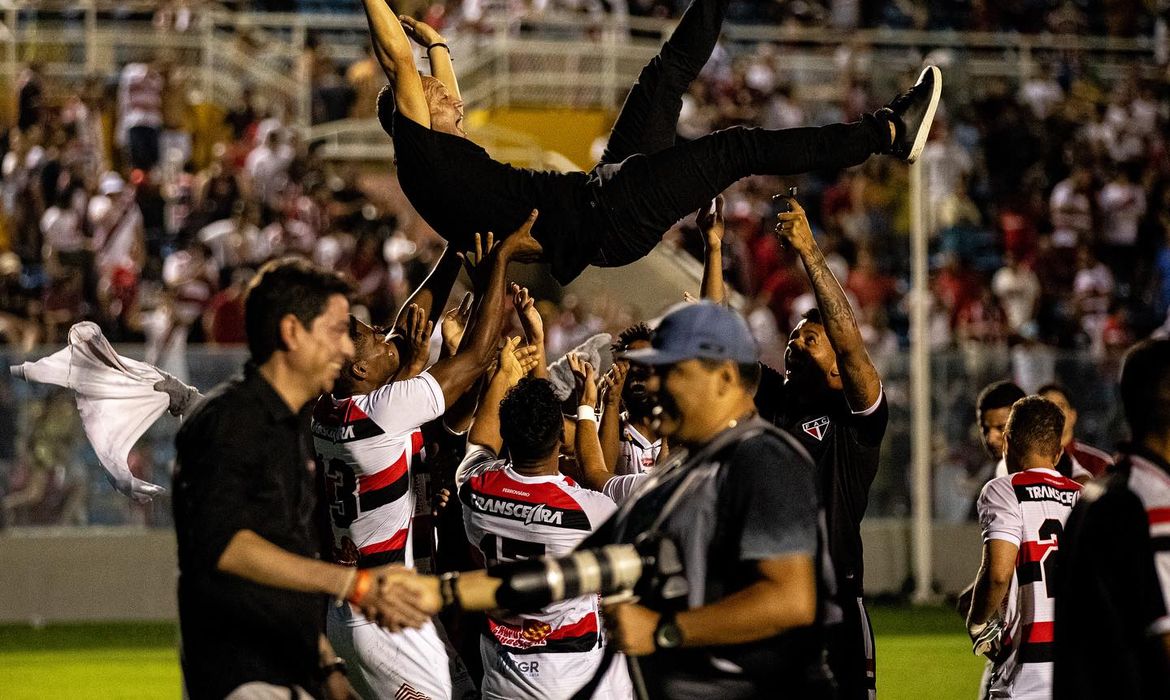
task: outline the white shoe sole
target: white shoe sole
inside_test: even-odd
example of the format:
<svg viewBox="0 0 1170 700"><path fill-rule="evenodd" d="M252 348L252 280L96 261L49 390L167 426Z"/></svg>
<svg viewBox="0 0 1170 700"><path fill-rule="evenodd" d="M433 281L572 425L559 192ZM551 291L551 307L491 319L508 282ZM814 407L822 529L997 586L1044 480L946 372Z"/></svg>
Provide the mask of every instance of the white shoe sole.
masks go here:
<svg viewBox="0 0 1170 700"><path fill-rule="evenodd" d="M922 153L928 137L937 109L941 97L942 79L941 71L935 66L928 66L921 74L918 82L921 83L924 77L930 72L934 77L933 88L929 104L917 132L909 155L906 160L909 163L914 163Z"/></svg>

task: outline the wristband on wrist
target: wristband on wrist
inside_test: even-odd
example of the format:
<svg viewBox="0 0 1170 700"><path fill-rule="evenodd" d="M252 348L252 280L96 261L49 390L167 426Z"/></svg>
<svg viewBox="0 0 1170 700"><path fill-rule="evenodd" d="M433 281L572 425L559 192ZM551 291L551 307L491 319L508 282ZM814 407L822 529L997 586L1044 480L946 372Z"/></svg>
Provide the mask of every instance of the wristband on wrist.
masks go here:
<svg viewBox="0 0 1170 700"><path fill-rule="evenodd" d="M459 572L452 571L444 574L440 577L440 594L443 608L461 609L461 601L458 592L456 583L459 578Z"/></svg>
<svg viewBox="0 0 1170 700"><path fill-rule="evenodd" d="M577 421L591 421L597 424L598 420L594 407L587 405L580 405L577 410Z"/></svg>
<svg viewBox="0 0 1170 700"><path fill-rule="evenodd" d="M320 676L323 681L334 673L340 673L346 676L348 675L348 666L342 657L337 657L328 663L322 665L320 669Z"/></svg>
<svg viewBox="0 0 1170 700"><path fill-rule="evenodd" d="M357 568L352 568L347 571L346 578L338 594L335 599L335 605L339 607L346 602L347 595L353 585L358 572Z"/></svg>
<svg viewBox="0 0 1170 700"><path fill-rule="evenodd" d="M355 605L360 605L372 586L372 578L368 570L358 570L356 576L352 591L347 598L347 601Z"/></svg>
<svg viewBox="0 0 1170 700"><path fill-rule="evenodd" d="M447 43L443 42L435 42L427 47L426 51L429 59L430 51L438 47L445 48L450 58L451 52L450 48Z"/></svg>

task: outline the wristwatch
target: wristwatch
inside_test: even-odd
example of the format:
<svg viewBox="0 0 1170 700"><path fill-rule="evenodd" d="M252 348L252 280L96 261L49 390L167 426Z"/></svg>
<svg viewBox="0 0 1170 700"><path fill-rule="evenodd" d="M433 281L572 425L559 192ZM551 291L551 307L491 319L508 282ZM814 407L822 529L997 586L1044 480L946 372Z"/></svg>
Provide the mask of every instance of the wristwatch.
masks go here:
<svg viewBox="0 0 1170 700"><path fill-rule="evenodd" d="M337 657L330 662L322 665L319 672L322 679L326 679L335 672L340 673L343 675L348 675L348 669L346 663L342 657Z"/></svg>
<svg viewBox="0 0 1170 700"><path fill-rule="evenodd" d="M654 633L654 643L657 650L666 650L679 648L683 641L683 636L676 622L674 613L666 613L661 616Z"/></svg>

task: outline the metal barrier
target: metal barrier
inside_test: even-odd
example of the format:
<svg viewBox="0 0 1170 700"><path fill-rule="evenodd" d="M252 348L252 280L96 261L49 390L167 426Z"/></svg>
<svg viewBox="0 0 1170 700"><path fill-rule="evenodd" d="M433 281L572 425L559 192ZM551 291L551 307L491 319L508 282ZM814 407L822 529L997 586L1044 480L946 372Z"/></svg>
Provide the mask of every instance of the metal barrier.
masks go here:
<svg viewBox="0 0 1170 700"><path fill-rule="evenodd" d="M312 85L295 69L310 33L319 36L330 55L343 63L358 58L368 38L364 15L230 13L209 3L198 7L192 27L183 33L155 28L149 16L156 4L139 0L68 3L57 0L0 0L1 73L13 84L22 61L38 59L49 74L75 78L94 73L112 74L128 61L149 59L161 51L196 73L205 99L222 104L232 102L246 83L279 104L287 104L290 122L308 128ZM1073 55L1104 79L1156 73L1154 41L1150 38L1123 39L1066 35L889 30L842 30L728 24L724 32L724 44L737 51L768 43L796 93L817 100L838 99L846 88L845 76L869 79L875 90L893 89L928 55L948 68L948 90L957 97L979 82L992 78L1015 80L1031 75L1040 62ZM468 109L518 105L617 108L639 71L673 29L673 21L623 16L591 17L550 13L539 16L496 16L449 32Z"/></svg>
<svg viewBox="0 0 1170 700"><path fill-rule="evenodd" d="M1025 364L1004 349L974 348L936 352L931 358L932 482L936 521L963 521L980 484L966 485L977 490L961 494L963 472L984 463L974 423L974 400L980 388L991 381L1015 375L1031 391L1046 381L1059 380L1067 385L1079 411L1077 437L1106 449L1124 434L1113 388L1116 367L1090 360L1085 353L1042 350ZM148 506L138 506L112 489L82 433L69 391L17 381L4 372L0 373L0 492L19 490L27 480L30 462L47 439L65 455L51 466L54 491L40 507L16 513L18 522L46 525L141 525L165 527L170 525L169 497L164 496ZM881 467L872 489L867 517L906 517L910 511L911 451L909 355L903 351L883 356L875 351L874 359L879 368L890 405L890 422L883 448ZM165 415L143 438L131 461L142 477L167 487L177 421ZM244 349L191 346L187 355L191 382L205 391L239 371L245 358ZM56 350L47 347L25 358L10 348L0 348L0 366L5 367ZM142 357L142 347L129 346L118 349L130 357ZM621 290L609 289L609 296L621 297ZM1020 376L1023 368L1029 368L1030 376Z"/></svg>

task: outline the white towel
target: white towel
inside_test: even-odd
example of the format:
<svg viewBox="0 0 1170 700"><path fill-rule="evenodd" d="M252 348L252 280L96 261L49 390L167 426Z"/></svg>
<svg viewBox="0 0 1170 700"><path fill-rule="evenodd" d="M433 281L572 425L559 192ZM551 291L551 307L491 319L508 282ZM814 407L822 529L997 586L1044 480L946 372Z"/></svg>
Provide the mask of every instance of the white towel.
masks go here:
<svg viewBox="0 0 1170 700"><path fill-rule="evenodd" d="M98 326L90 321L75 324L69 331L69 346L41 360L10 367L12 375L26 381L57 385L73 390L86 435L116 490L142 504L165 491L163 487L135 478L128 467L128 455L135 443L169 407L169 396L152 388L165 376L153 366L117 355Z"/></svg>

